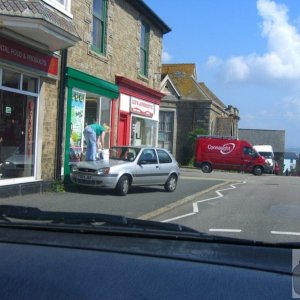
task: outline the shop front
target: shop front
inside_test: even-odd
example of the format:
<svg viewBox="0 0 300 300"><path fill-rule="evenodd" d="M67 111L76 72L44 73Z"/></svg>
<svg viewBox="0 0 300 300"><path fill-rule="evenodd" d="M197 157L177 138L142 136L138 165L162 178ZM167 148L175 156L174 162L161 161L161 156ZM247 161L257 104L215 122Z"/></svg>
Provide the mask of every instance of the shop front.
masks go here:
<svg viewBox="0 0 300 300"><path fill-rule="evenodd" d="M120 91L119 106L119 118L117 138L117 145L130 145L134 146L145 145L157 146L159 122L159 106L161 99L164 95L164 94L126 78L121 76L117 76L116 81L119 86Z"/></svg>
<svg viewBox="0 0 300 300"><path fill-rule="evenodd" d="M37 165L38 160L41 156L41 152L37 146L39 138L42 134L42 122L41 103L44 99L41 95L41 86L45 79L55 82L58 77L59 59L56 55L38 51L6 37L0 35L0 186L11 184L33 181L40 179L41 175L40 169Z"/></svg>
<svg viewBox="0 0 300 300"><path fill-rule="evenodd" d="M86 145L84 140L83 131L86 126L90 124L96 123L113 128L115 112L115 103L114 99L117 99L119 95L119 88L114 84L69 67L67 70L67 86L68 90L67 95L67 111L65 153L64 174L68 176L70 172L69 167L69 163L80 161L85 159L85 155ZM113 129L107 134L105 136L105 143L104 148L109 148L112 142Z"/></svg>

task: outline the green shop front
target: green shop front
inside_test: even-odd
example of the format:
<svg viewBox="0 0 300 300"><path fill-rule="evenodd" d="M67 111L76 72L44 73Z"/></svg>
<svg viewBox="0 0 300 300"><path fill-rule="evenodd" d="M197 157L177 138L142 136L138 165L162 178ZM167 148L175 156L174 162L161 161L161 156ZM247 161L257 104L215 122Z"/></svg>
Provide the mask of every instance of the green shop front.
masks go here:
<svg viewBox="0 0 300 300"><path fill-rule="evenodd" d="M96 122L99 124L105 124L113 129L115 106L115 101L119 96L119 90L118 86L112 83L85 73L75 69L68 67L66 75L67 95L66 128L65 153L64 162L64 175L68 176L70 172L69 163L80 161L85 159L85 150L86 148L83 135L83 131L86 125ZM113 140L113 130L105 136L105 148L109 148Z"/></svg>

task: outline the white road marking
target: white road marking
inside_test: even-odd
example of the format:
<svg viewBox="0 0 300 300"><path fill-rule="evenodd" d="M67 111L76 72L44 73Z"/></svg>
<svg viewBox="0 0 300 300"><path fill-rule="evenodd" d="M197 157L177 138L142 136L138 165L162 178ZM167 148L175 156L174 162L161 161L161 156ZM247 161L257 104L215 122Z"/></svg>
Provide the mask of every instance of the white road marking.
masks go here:
<svg viewBox="0 0 300 300"><path fill-rule="evenodd" d="M300 232L294 232L280 231L271 231L271 234L284 235L291 235L300 236Z"/></svg>
<svg viewBox="0 0 300 300"><path fill-rule="evenodd" d="M230 232L239 233L243 231L240 229L216 229L212 228L208 230L211 232Z"/></svg>
<svg viewBox="0 0 300 300"><path fill-rule="evenodd" d="M198 213L199 213L199 209L198 204L201 203L217 199L224 197L224 196L221 192L229 190L236 189L236 185L240 184L244 184L247 182L245 181L241 181L243 182L238 182L234 184L231 184L229 188L217 190L216 192L218 196L202 200L197 201L193 203L193 211L190 213L182 215L172 218L161 221L162 222L169 222L190 216L194 215Z"/></svg>

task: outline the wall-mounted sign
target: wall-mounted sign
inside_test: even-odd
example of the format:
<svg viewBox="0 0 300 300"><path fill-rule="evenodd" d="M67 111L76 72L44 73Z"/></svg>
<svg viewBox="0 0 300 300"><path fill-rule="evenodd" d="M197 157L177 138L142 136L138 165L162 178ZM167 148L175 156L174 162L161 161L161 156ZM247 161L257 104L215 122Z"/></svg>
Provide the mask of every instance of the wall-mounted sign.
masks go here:
<svg viewBox="0 0 300 300"><path fill-rule="evenodd" d="M0 44L0 59L4 59L10 61L21 64L28 67L41 71L53 76L58 76L58 57L51 55L45 54L19 44L10 40L1 37Z"/></svg>
<svg viewBox="0 0 300 300"><path fill-rule="evenodd" d="M86 93L77 90L73 90L72 93L71 115L71 119L70 142L70 161L80 161L82 157L83 147L83 142L82 137L84 125L84 113Z"/></svg>
<svg viewBox="0 0 300 300"><path fill-rule="evenodd" d="M137 114L149 117L153 117L155 111L155 107L153 103L148 102L132 97L131 98L131 112Z"/></svg>

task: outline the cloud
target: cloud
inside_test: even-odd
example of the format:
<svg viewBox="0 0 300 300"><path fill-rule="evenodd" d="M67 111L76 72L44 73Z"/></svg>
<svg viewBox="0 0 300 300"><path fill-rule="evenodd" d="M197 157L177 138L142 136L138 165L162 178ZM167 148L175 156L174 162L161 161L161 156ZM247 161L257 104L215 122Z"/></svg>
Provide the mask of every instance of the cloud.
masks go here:
<svg viewBox="0 0 300 300"><path fill-rule="evenodd" d="M284 116L285 118L290 120L291 121L295 121L299 122L300 118L300 96L288 96L290 97L285 97L282 102L283 102L284 112Z"/></svg>
<svg viewBox="0 0 300 300"><path fill-rule="evenodd" d="M171 61L172 57L171 56L168 52L164 51L163 50L162 57L162 61L163 63L167 63L167 62Z"/></svg>
<svg viewBox="0 0 300 300"><path fill-rule="evenodd" d="M278 4L272 0L257 0L257 10L262 19L261 33L263 38L267 39L267 51L262 56L255 53L230 58L224 61L214 56L209 57L207 63L208 67L220 68L227 82L244 82L262 80L272 80L276 79L283 80L300 80L300 35L296 28L297 24L293 25L289 22L288 13L288 8L284 5Z"/></svg>

